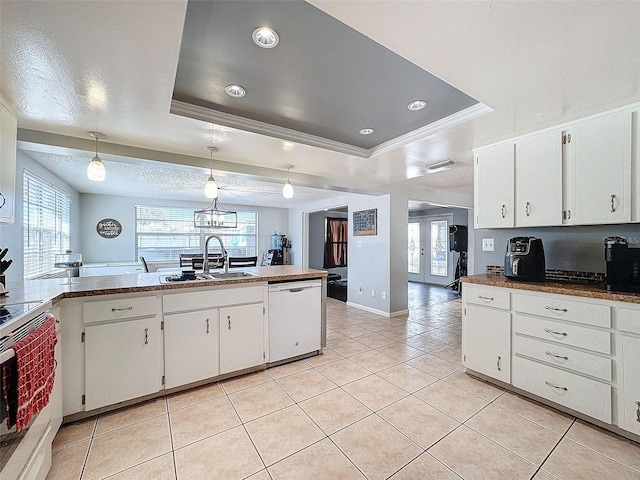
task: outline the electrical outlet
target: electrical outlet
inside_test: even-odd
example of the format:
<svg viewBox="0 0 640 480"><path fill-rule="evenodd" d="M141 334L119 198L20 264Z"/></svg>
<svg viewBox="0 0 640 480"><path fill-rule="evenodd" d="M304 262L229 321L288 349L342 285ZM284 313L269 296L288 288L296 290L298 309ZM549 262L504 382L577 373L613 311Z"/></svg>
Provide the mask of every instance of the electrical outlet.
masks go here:
<svg viewBox="0 0 640 480"><path fill-rule="evenodd" d="M371 296L374 297L376 296L376 291L374 290L371 291Z"/></svg>
<svg viewBox="0 0 640 480"><path fill-rule="evenodd" d="M357 247L361 247L362 245L362 243L359 239L356 243L356 244Z"/></svg>
<svg viewBox="0 0 640 480"><path fill-rule="evenodd" d="M361 286L358 286L357 290L358 294L362 294L363 292L363 290Z"/></svg>
<svg viewBox="0 0 640 480"><path fill-rule="evenodd" d="M381 298L382 300L386 300L387 296L386 292L384 291L382 291L381 294Z"/></svg>
<svg viewBox="0 0 640 480"><path fill-rule="evenodd" d="M493 252L494 250L494 239L492 238L483 238L482 241L482 251L486 251Z"/></svg>

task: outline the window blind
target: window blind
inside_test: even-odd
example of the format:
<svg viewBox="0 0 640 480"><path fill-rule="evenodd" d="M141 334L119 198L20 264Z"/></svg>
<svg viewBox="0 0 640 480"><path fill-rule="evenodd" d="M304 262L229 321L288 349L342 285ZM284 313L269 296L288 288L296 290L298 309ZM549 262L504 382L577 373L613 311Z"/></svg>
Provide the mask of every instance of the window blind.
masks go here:
<svg viewBox="0 0 640 480"><path fill-rule="evenodd" d="M25 279L31 279L46 276L61 271L53 266L56 254L63 253L70 248L70 209L71 201L69 195L50 183L27 170L24 170L23 181L23 208L24 254L23 258Z"/></svg>
<svg viewBox="0 0 640 480"><path fill-rule="evenodd" d="M202 253L206 237L214 233L220 236L230 256L257 256L257 224L258 216L256 212L238 212L238 226L234 229L204 230L193 226L193 209L175 207L153 206L146 206L136 205L135 209L136 225L135 248L136 259L143 257L148 260L156 261L167 260L177 260L180 253ZM215 251L217 243L212 241L210 248Z"/></svg>

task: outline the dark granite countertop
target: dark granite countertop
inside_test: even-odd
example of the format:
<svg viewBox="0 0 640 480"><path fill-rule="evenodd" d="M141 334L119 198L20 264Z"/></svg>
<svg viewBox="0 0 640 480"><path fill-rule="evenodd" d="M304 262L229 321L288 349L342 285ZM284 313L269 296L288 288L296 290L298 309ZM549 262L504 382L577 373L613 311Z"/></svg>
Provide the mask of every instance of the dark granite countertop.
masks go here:
<svg viewBox="0 0 640 480"><path fill-rule="evenodd" d="M139 292L175 290L189 288L214 287L226 285L232 285L309 279L327 277L327 271L285 265L281 266L252 267L242 269L249 272L255 273L260 276L234 279L189 282L161 283L160 277L169 275L165 273L149 273L118 275L83 277L72 279L77 282L68 287L64 278L37 280L30 280L22 282L9 282L7 286L9 293L4 299L7 304L25 302L45 302L50 301L54 304L65 298L132 293Z"/></svg>
<svg viewBox="0 0 640 480"><path fill-rule="evenodd" d="M556 294L567 295L612 301L632 303L640 304L640 294L636 293L616 293L608 292L604 284L576 284L561 282L546 281L542 282L529 282L512 280L502 275L490 274L480 274L460 278L463 283L467 283L499 287Z"/></svg>

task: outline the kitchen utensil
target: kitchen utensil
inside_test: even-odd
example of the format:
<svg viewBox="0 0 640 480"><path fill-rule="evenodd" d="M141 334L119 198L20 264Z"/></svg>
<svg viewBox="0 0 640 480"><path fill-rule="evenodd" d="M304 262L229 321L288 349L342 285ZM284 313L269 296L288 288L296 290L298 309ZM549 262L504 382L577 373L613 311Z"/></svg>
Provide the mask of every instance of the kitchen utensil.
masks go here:
<svg viewBox="0 0 640 480"><path fill-rule="evenodd" d="M13 260L9 260L7 261L4 260L0 261L0 274L3 274L8 268L11 264L12 264Z"/></svg>

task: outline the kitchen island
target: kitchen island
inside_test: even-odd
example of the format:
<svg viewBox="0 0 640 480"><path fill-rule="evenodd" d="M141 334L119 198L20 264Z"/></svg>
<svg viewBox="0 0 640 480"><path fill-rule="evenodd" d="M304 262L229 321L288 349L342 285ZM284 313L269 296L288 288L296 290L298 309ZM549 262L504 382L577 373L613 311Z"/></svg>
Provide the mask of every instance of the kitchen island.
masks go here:
<svg viewBox="0 0 640 480"><path fill-rule="evenodd" d="M463 277L463 322L462 345L463 363L469 373L584 419L636 441L640 441L640 324L640 294L608 292L603 284L575 284L552 282L524 282L511 280L501 275L486 274Z"/></svg>
<svg viewBox="0 0 640 480"><path fill-rule="evenodd" d="M191 281L167 281L167 273L147 273L79 278L69 286L58 279L37 280L10 284L8 303L31 301L51 303L53 312L60 321L61 367L64 383L62 407L66 422L159 396L265 368L270 365L270 346L276 343L288 353L278 355L278 363L320 353L324 344L326 315L326 271L290 266L245 267L246 275L239 278L211 279ZM299 321L291 328L273 328L280 320L270 315L270 292L276 284L291 285L290 292L313 292L309 306L297 315Z"/></svg>

